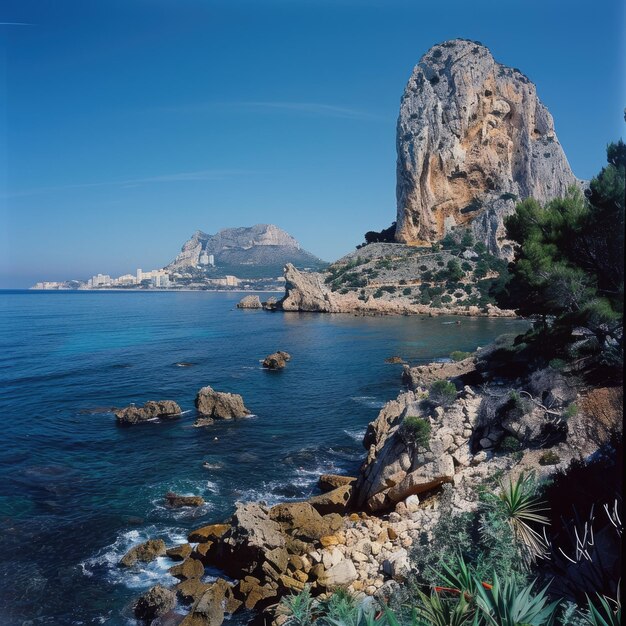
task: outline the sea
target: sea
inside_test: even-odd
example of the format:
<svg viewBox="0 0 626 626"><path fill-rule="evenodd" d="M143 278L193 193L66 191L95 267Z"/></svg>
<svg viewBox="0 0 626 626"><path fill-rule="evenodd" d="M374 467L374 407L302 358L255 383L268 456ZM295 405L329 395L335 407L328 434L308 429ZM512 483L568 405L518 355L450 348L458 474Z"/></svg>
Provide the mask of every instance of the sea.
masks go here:
<svg viewBox="0 0 626 626"><path fill-rule="evenodd" d="M236 309L242 294L211 292L61 292L1 291L0 304L0 625L133 624L132 601L155 583L175 584L167 569L173 564L165 557L131 571L119 568L118 561L130 547L149 538L163 538L169 546L184 542L189 529L227 519L237 501L263 501L267 504L302 499L317 493L317 479L322 472L355 474L364 458L363 433L385 402L402 392L401 365L384 363L386 358L397 355L414 365L448 358L452 350L475 350L502 334L522 332L526 323L512 319L405 316L371 317ZM242 395L253 416L194 429L196 391L205 386ZM175 400L184 410L180 418L126 427L117 427L112 408L164 399ZM204 497L206 505L196 509L172 510L163 503L167 491ZM279 349L293 356L283 371L267 371L261 367L262 358ZM221 573L206 571L207 581Z"/></svg>

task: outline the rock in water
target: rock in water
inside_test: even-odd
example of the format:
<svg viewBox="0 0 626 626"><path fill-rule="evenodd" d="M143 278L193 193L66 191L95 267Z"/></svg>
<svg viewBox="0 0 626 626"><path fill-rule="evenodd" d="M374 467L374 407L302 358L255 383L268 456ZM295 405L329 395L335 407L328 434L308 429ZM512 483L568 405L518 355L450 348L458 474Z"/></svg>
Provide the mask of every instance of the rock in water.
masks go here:
<svg viewBox="0 0 626 626"><path fill-rule="evenodd" d="M200 389L195 400L195 405L199 413L212 418L225 419L244 417L252 413L245 406L241 395L215 391L209 385Z"/></svg>
<svg viewBox="0 0 626 626"><path fill-rule="evenodd" d="M149 590L138 599L134 607L134 611L135 617L148 623L171 610L176 606L176 594L172 591L160 585L156 585Z"/></svg>
<svg viewBox="0 0 626 626"><path fill-rule="evenodd" d="M173 492L168 492L165 496L166 503L172 508L193 507L198 507L204 505L205 503L204 499L200 496L185 496L179 495Z"/></svg>
<svg viewBox="0 0 626 626"><path fill-rule="evenodd" d="M133 405L114 411L118 424L136 424L160 417L171 417L181 415L181 409L177 403L169 400L164 400L160 401L147 401L142 408Z"/></svg>
<svg viewBox="0 0 626 626"><path fill-rule="evenodd" d="M239 303L237 304L237 308L246 309L259 309L263 308L260 298L256 295L248 295L241 299Z"/></svg>
<svg viewBox="0 0 626 626"><path fill-rule="evenodd" d="M518 70L497 63L487 48L478 42L456 39L431 47L414 69L402 97L397 127L397 212L396 241L407 243L429 243L441 239L452 226L470 224L478 241L484 242L492 253L507 256L512 252L507 244L502 249L499 238L504 235L503 218L513 211L516 200L533 197L541 203L564 194L569 186L577 183L555 133L552 116L538 98L535 85Z"/></svg>
<svg viewBox="0 0 626 626"><path fill-rule="evenodd" d="M149 540L130 549L119 562L120 566L127 567L131 567L140 562L148 563L160 556L164 556L166 553L166 547L164 541L160 539Z"/></svg>
<svg viewBox="0 0 626 626"><path fill-rule="evenodd" d="M262 364L264 368L275 370L284 368L286 364L291 358L290 354L286 352L282 351L278 351L274 353L267 356L264 360Z"/></svg>

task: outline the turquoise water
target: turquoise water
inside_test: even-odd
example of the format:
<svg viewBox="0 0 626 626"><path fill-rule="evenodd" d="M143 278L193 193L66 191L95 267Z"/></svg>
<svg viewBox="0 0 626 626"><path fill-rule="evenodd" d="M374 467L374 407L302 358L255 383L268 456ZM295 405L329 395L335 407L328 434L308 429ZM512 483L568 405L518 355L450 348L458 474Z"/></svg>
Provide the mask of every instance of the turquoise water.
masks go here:
<svg viewBox="0 0 626 626"><path fill-rule="evenodd" d="M234 308L242 294L195 292L176 293L0 292L0 371L2 430L0 451L0 624L14 625L29 619L38 624L131 624L129 605L141 591L158 582L171 583L164 558L132 574L118 569L115 564L131 545L149 537L164 537L168 543L183 541L188 529L228 517L236 500L264 500L269 503L310 496L320 472L356 472L364 455L360 437L383 403L401 392L401 366L385 364L383 359L396 354L415 364L447 357L452 350L472 350L501 334L521 330L524 322L505 319L461 318L461 325L450 324L451 318L363 317L245 311ZM254 417L200 429L193 428L195 393L204 385L242 394ZM172 398L186 411L179 420L118 428L110 407ZM202 495L208 503L198 511L174 511L162 506L166 491ZM259 366L264 356L280 348L293 356L285 371L268 373ZM208 471L202 465L205 460L219 467Z"/></svg>

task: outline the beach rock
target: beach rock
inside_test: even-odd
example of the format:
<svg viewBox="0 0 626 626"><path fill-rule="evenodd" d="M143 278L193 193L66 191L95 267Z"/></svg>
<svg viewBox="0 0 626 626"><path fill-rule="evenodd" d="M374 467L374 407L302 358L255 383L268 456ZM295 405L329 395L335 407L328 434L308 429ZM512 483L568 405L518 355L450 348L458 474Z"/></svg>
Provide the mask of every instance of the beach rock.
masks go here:
<svg viewBox="0 0 626 626"><path fill-rule="evenodd" d="M245 608L250 610L255 609L261 609L272 603L277 596L278 590L278 586L262 585L258 578L251 576L247 576L241 580L236 588L236 592L237 596L243 599Z"/></svg>
<svg viewBox="0 0 626 626"><path fill-rule="evenodd" d="M114 411L118 425L131 425L143 422L157 418L173 417L181 414L181 409L177 403L169 400L164 400L160 401L149 401L145 403L143 407L138 407L132 404L127 407Z"/></svg>
<svg viewBox="0 0 626 626"><path fill-rule="evenodd" d="M184 543L173 547L166 550L166 555L171 559L176 561L180 561L184 560L191 555L192 551L192 547L188 543Z"/></svg>
<svg viewBox="0 0 626 626"><path fill-rule="evenodd" d="M185 496L179 495L173 492L168 492L165 496L165 498L167 505L173 508L192 507L198 507L204 505L205 503L204 499L199 496Z"/></svg>
<svg viewBox="0 0 626 626"><path fill-rule="evenodd" d="M318 484L319 488L324 492L328 492L342 486L355 484L357 478L353 477L333 474L324 474L319 477Z"/></svg>
<svg viewBox="0 0 626 626"><path fill-rule="evenodd" d="M246 309L262 309L262 304L258 295L248 295L243 298L240 301L237 305L237 308Z"/></svg>
<svg viewBox="0 0 626 626"><path fill-rule="evenodd" d="M212 418L225 419L244 417L252 413L244 406L242 395L215 391L209 385L200 389L195 400L195 405L199 413Z"/></svg>
<svg viewBox="0 0 626 626"><path fill-rule="evenodd" d="M466 226L472 229L476 240L485 244L491 254L510 257L512 253L510 243L501 240L504 235L503 218L512 213L517 201L531 196L541 203L565 195L569 186L577 183L555 133L552 116L538 98L535 85L520 71L497 63L487 48L478 42L456 39L431 47L414 69L402 97L397 127L397 216L395 238L398 242L423 244L438 241L453 227Z"/></svg>
<svg viewBox="0 0 626 626"><path fill-rule="evenodd" d="M187 558L185 561L178 565L174 566L169 569L169 573L173 576L181 580L194 579L194 578L198 579L202 577L204 573L204 566L200 561L193 558Z"/></svg>
<svg viewBox="0 0 626 626"><path fill-rule="evenodd" d="M140 562L148 563L160 556L164 556L166 553L166 549L165 542L161 539L154 540L149 540L130 549L122 558L119 563L120 566L127 567L131 567Z"/></svg>
<svg viewBox="0 0 626 626"><path fill-rule="evenodd" d="M355 580L357 579L357 572L354 563L348 559L343 559L326 570L322 571L317 580L318 584L327 588L333 588L339 586L347 586Z"/></svg>
<svg viewBox="0 0 626 626"><path fill-rule="evenodd" d="M326 493L310 498L308 501L312 507L316 509L320 514L325 515L331 513L345 513L348 507L352 493L352 486L347 484Z"/></svg>
<svg viewBox="0 0 626 626"><path fill-rule="evenodd" d="M209 586L193 605L189 613L181 623L181 626L221 626L224 620L225 608L225 598L222 586L213 584Z"/></svg>
<svg viewBox="0 0 626 626"><path fill-rule="evenodd" d="M264 368L275 370L284 368L286 364L291 358L289 353L282 351L278 351L267 356L264 360L262 364Z"/></svg>
<svg viewBox="0 0 626 626"><path fill-rule="evenodd" d="M173 609L176 605L176 594L172 591L160 585L156 585L143 594L136 602L134 606L134 614L136 618L145 622L149 623Z"/></svg>
<svg viewBox="0 0 626 626"><path fill-rule="evenodd" d="M279 308L278 304L278 300L277 298L272 296L262 303L262 305L264 310L273 311L278 309Z"/></svg>

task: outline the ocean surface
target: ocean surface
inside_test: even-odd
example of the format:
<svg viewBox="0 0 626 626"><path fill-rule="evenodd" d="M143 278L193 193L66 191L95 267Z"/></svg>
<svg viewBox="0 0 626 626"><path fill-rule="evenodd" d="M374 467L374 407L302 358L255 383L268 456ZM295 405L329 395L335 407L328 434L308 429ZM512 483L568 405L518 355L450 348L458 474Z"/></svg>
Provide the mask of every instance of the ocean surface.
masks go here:
<svg viewBox="0 0 626 626"><path fill-rule="evenodd" d="M2 427L0 438L0 624L133 624L130 607L140 593L157 582L176 583L166 572L171 563L165 557L131 573L116 566L130 546L148 538L163 537L169 545L184 541L188 529L227 518L235 501L263 500L270 503L314 495L320 472L356 472L365 454L360 439L382 405L402 391L400 365L385 364L385 358L398 354L413 365L447 357L454 350L473 350L501 334L522 331L525 323L509 319L455 318L385 317L283 313L238 310L235 306L242 294L195 292L4 292L0 292L0 403ZM242 394L254 417L193 429L195 393L204 385ZM110 408L150 400L173 399L185 410L180 419L119 428ZM198 510L170 510L163 503L165 492L202 495L208 504ZM259 361L278 348L293 355L285 370L276 373L263 370Z"/></svg>

